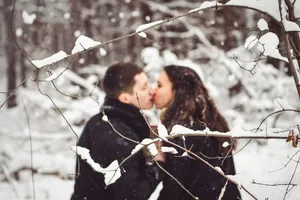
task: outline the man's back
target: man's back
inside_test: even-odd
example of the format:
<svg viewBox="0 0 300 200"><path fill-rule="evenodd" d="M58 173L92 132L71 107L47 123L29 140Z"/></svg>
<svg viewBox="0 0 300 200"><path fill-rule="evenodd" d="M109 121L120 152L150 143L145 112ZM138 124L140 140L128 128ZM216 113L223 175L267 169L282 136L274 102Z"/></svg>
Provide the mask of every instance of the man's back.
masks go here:
<svg viewBox="0 0 300 200"><path fill-rule="evenodd" d="M102 109L112 125L102 120L103 114L100 113L91 118L88 122L79 140L78 146L84 147L90 150L90 154L93 160L105 168L116 159L120 163L129 156L136 145L145 138L149 136L149 129L143 117L137 108L114 99L107 98ZM84 199L88 200L99 199L146 199L149 197L159 181L158 169L155 165L151 166L146 165L145 159L142 152L139 152L124 163L121 167L121 176L117 181L106 188L103 174L96 172L83 160L79 159L79 163L75 170L80 173L75 184L75 191L71 200Z"/></svg>

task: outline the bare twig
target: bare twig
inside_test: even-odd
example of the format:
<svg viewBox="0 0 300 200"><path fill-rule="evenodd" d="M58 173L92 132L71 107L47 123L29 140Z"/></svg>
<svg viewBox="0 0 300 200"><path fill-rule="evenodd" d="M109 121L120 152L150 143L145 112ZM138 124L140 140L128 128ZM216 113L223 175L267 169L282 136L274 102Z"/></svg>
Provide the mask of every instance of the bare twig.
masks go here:
<svg viewBox="0 0 300 200"><path fill-rule="evenodd" d="M298 167L299 161L300 161L300 157L299 155L298 162L296 164L294 171L289 182L288 186L287 186L285 194L283 200L287 197L286 196L290 190L289 191L289 186L292 185L293 188L295 186L291 184L291 183L293 179L295 174Z"/></svg>
<svg viewBox="0 0 300 200"><path fill-rule="evenodd" d="M22 85L26 80L30 78L30 77L35 71L35 70L27 76L12 92L10 92L10 94L2 104L1 103L0 109L5 105L10 98L11 96L12 98L12 96Z"/></svg>
<svg viewBox="0 0 300 200"><path fill-rule="evenodd" d="M284 186L288 185L297 186L297 184L285 183L274 183L276 184L263 183L257 182L254 180L253 179L251 183L254 184L266 186Z"/></svg>
<svg viewBox="0 0 300 200"><path fill-rule="evenodd" d="M139 142L130 138L127 137L123 135L117 130L115 128L112 123L108 120L106 122L109 124L114 131L116 133L121 137L136 144L139 144ZM103 112L102 110L103 116L105 116L104 110Z"/></svg>
<svg viewBox="0 0 300 200"><path fill-rule="evenodd" d="M30 150L30 155L31 169L34 169L33 168L33 153L31 134L31 129L30 125L29 116L27 110L23 101L22 102L23 106L26 116L27 123L28 127L29 134ZM33 170L32 170L31 171L32 184L33 190L33 198L34 200L36 199L35 192L35 188L34 175Z"/></svg>
<svg viewBox="0 0 300 200"><path fill-rule="evenodd" d="M166 170L156 161L155 162L159 168L163 171L174 180L175 180L177 184L187 192L193 199L198 200L199 200L199 198L195 196L187 189L171 174Z"/></svg>
<svg viewBox="0 0 300 200"><path fill-rule="evenodd" d="M7 168L1 163L0 162L0 166L2 170L4 175L5 175L5 177L12 187L12 189L15 194L17 199L19 199L18 193L17 190L16 181L12 178L10 177L10 173L9 173Z"/></svg>

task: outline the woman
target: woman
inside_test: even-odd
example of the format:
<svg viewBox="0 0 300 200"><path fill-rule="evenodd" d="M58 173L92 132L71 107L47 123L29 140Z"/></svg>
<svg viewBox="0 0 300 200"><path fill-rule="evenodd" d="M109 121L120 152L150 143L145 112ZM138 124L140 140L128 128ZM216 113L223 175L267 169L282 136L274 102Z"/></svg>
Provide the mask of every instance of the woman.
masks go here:
<svg viewBox="0 0 300 200"><path fill-rule="evenodd" d="M227 123L217 109L207 90L198 75L191 69L186 67L170 65L164 68L158 79L154 97L155 106L159 109L163 109L161 117L161 121L166 127L170 131L173 126L178 124L194 130L201 130L207 127L213 131L227 132L229 129ZM222 189L226 183L226 179L201 161L189 154L188 156L167 156L167 171L175 177L192 195L182 189L180 185L169 176L166 177L163 183L163 188L158 199L163 200L168 199L177 200L193 199L192 194L202 200L211 200L218 199ZM213 137L186 137L184 141L180 138L175 139L171 141L190 150L208 161L211 165L221 167L223 171L226 175L235 175L235 170L233 160L230 152L225 160L215 157L224 157L231 149L222 147L222 145L226 140ZM227 182L226 191L222 200L232 200L241 199L240 194L236 186L230 182ZM181 155L185 152L178 148L179 155Z"/></svg>

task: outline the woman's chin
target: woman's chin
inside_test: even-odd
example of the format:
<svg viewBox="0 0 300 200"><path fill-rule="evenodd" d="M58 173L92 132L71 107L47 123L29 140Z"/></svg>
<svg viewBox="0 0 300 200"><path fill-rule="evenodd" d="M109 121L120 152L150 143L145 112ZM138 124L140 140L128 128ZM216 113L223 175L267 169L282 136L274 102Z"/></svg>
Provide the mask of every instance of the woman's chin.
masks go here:
<svg viewBox="0 0 300 200"><path fill-rule="evenodd" d="M159 104L154 103L156 108L158 109L162 109L164 107Z"/></svg>

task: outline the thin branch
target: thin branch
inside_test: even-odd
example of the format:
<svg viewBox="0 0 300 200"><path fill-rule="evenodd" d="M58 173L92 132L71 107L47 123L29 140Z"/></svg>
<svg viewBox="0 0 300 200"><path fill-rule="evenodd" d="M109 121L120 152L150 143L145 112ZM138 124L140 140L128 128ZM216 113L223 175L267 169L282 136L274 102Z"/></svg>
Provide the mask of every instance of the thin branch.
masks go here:
<svg viewBox="0 0 300 200"><path fill-rule="evenodd" d="M54 82L54 80L51 80L51 82L54 88L61 94L67 97L76 98L91 97L98 105L99 103L96 99L95 100L92 96L93 93L98 84L99 80L97 80L97 82L94 86L92 90L90 91L88 95L70 95L66 94L60 90L58 88ZM72 62L70 62L66 68L58 75L55 79L59 78L64 72L68 70ZM46 71L50 74L51 72L48 70Z"/></svg>
<svg viewBox="0 0 300 200"><path fill-rule="evenodd" d="M29 80L29 77L37 70L35 70L27 76L12 92L10 92L10 94L2 104L1 103L0 110L2 108L13 95L23 84L28 78Z"/></svg>
<svg viewBox="0 0 300 200"><path fill-rule="evenodd" d="M284 186L289 185L296 186L299 184L294 184L288 183L290 184L285 183L287 184L283 183L279 183L277 184L275 183L276 184L263 183L257 182L254 180L253 179L251 183L254 184L266 186Z"/></svg>
<svg viewBox="0 0 300 200"><path fill-rule="evenodd" d="M252 69L250 69L250 70L245 68L241 65L240 64L237 60L235 56L234 58L234 54L233 57L231 57L238 65L240 68L251 73L251 75L255 75L253 74L257 73L252 71L256 68L258 62L256 63Z"/></svg>
<svg viewBox="0 0 300 200"><path fill-rule="evenodd" d="M286 196L290 190L289 191L289 186L293 184L291 184L291 183L293 179L295 174L298 167L298 165L300 160L300 156L299 155L298 162L296 164L294 171L289 182L288 186L287 186L285 194L283 200L285 200ZM291 189L294 187L292 185L292 188Z"/></svg>
<svg viewBox="0 0 300 200"><path fill-rule="evenodd" d="M68 125L69 127L76 137L76 144L77 144L79 139L78 136L75 131L71 125L65 117L62 112L57 106L53 100L49 95L42 92L39 85L39 82L35 82L38 84L36 84L38 89L41 94L49 98L49 99L52 103L56 109L60 114ZM39 73L39 69L37 72Z"/></svg>
<svg viewBox="0 0 300 200"><path fill-rule="evenodd" d="M23 101L22 102L23 106L26 116L27 123L28 127L29 134L30 150L30 155L31 169L33 169L33 153L31 134L31 128L30 124L29 117L27 110ZM35 200L36 198L35 193L35 189L34 174L33 170L31 170L32 185L33 189L33 199Z"/></svg>
<svg viewBox="0 0 300 200"><path fill-rule="evenodd" d="M285 165L281 168L273 171L269 171L268 173L273 173L279 171L283 169L292 161L293 157L297 155L300 151L299 149L297 152L293 154L293 155Z"/></svg>
<svg viewBox="0 0 300 200"><path fill-rule="evenodd" d="M256 129L256 133L260 128L261 126L264 122L266 120L271 116L279 113L286 112L295 112L300 113L300 110L292 109L284 109L276 111L272 113L271 113L264 118Z"/></svg>
<svg viewBox="0 0 300 200"><path fill-rule="evenodd" d="M181 184L183 183L181 183L171 174L166 170L156 161L155 162L159 168L163 171L175 181L176 181L178 185L186 191L193 199L198 200L199 200L199 198L195 196L187 189Z"/></svg>
<svg viewBox="0 0 300 200"><path fill-rule="evenodd" d="M257 200L257 198L251 193L242 185L238 184L237 182L230 178L229 177L218 170L207 161L199 156L193 152L186 149L185 149L179 145L178 145L175 143L168 141L164 141L183 150L194 156L198 159L204 163L212 169L218 173L226 179L233 183L234 184L238 187L242 188L245 192L249 194L252 198Z"/></svg>
<svg viewBox="0 0 300 200"><path fill-rule="evenodd" d="M108 120L106 122L108 123L115 132L116 133L121 137L136 144L140 144L141 143L137 141L127 137L123 135L118 131L116 130L112 123ZM103 116L105 116L104 110L103 112L102 110Z"/></svg>
<svg viewBox="0 0 300 200"><path fill-rule="evenodd" d="M17 199L19 199L18 193L17 190L16 182L12 177L11 179L10 174L7 168L1 163L0 162L0 166L2 170L5 177L12 187L12 189L15 194Z"/></svg>

